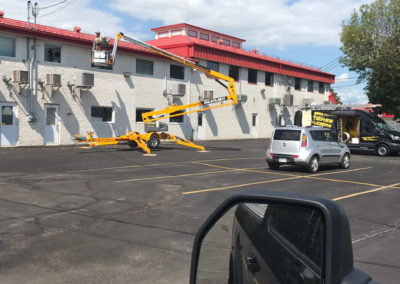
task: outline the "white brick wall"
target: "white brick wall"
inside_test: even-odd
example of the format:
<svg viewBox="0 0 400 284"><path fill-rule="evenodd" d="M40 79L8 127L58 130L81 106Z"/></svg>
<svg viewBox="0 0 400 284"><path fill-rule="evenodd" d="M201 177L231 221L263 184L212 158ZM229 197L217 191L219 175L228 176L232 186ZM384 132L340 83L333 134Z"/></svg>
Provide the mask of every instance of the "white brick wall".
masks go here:
<svg viewBox="0 0 400 284"><path fill-rule="evenodd" d="M165 89L169 90L173 84L186 84L186 95L178 100L183 104L198 101L204 90L214 90L214 97L226 96L227 92L223 87L200 72L185 67L185 80L169 79L169 67L171 61L147 58L119 53L113 71L90 68L90 49L79 46L57 43L62 45L61 63L44 62L44 41L37 39L37 76L43 83L47 73L61 74L62 87L51 96L49 87L37 91L37 96L32 99L32 107L38 118L37 122L29 122L27 114L29 113L28 98L25 91L22 96L14 94L10 96L5 84L0 80L0 102L16 102L18 106L18 146L44 145L45 114L44 110L45 104L55 104L59 106L59 130L60 144L74 144L73 136L78 133L84 134L89 130L94 130L97 136L102 137L121 135L133 130L144 133L143 123L135 123L136 108L142 107L146 108L163 109L169 103L163 93ZM240 80L236 84L237 93L248 95L247 102L234 106L219 108L205 112L204 123L206 139L232 139L251 138L252 113L258 113L258 137L268 137L280 114L285 114L285 120L293 122L294 107L269 107L268 102L270 97L282 97L288 91L282 76L275 74L274 87L264 85L265 72L258 71L258 84L247 83L247 68L240 68ZM16 58L0 57L0 78L4 75L11 79L12 71L17 69L28 70L26 59L26 38L13 35L8 35L16 38ZM169 123L169 132L178 136L197 139L197 113L185 116L184 123ZM74 83L77 72L91 72L95 74L95 86L89 90L73 96L67 86L67 82ZM294 79L290 91L294 96L294 105L300 105L303 98L314 98L316 104L322 104L327 99L328 91L321 95L318 91L318 85L316 81L313 93L307 92L307 80L302 79L302 91L294 91ZM91 120L91 106L103 106L114 107L114 122L95 122ZM154 76L136 74L136 57L154 61ZM220 72L228 75L228 65L220 63ZM131 72L131 77L124 77L123 72ZM204 66L207 62L201 62Z"/></svg>

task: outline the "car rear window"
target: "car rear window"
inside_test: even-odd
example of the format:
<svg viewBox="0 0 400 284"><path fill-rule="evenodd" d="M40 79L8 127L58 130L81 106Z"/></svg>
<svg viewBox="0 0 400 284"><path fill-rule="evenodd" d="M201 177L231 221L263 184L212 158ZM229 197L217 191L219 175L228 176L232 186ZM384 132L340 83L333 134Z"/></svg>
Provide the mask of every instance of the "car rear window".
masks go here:
<svg viewBox="0 0 400 284"><path fill-rule="evenodd" d="M280 140L295 141L299 141L300 139L301 134L301 130L291 130L281 129L277 129L276 131L275 129L274 140Z"/></svg>

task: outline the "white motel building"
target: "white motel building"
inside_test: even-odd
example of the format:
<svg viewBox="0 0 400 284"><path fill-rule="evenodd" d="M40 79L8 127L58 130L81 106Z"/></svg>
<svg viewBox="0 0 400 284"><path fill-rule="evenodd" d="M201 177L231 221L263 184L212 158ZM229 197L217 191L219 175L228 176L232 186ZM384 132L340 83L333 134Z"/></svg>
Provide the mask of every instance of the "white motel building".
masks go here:
<svg viewBox="0 0 400 284"><path fill-rule="evenodd" d="M200 72L158 55L133 44L121 41L113 70L91 67L90 58L94 35L82 33L79 27L68 30L48 26L28 24L24 21L6 18L4 12L0 11L0 146L63 145L75 143L74 135L94 131L96 137L109 137L122 135L132 131L145 132L140 113L164 108L171 103L186 104L198 101L208 92L212 91L215 98L227 95L226 89ZM153 29L156 38L147 43L192 60L235 79L240 104L162 120L169 124L169 133L194 140L241 139L270 137L274 126L293 124L295 110L306 104L323 104L329 101L329 86L334 83L335 76L318 69L260 54L256 50L248 51L241 47L246 40L183 23Z"/></svg>

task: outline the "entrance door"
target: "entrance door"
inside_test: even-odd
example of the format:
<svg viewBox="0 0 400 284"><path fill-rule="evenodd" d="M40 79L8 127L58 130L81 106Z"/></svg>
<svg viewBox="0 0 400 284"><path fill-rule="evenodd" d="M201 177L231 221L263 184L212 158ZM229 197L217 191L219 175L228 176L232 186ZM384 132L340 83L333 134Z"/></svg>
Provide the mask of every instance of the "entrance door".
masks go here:
<svg viewBox="0 0 400 284"><path fill-rule="evenodd" d="M258 125L257 127L258 121L258 114L254 113L252 115L252 122L251 135L253 138L257 138L258 136Z"/></svg>
<svg viewBox="0 0 400 284"><path fill-rule="evenodd" d="M17 110L17 107L15 103L0 103L0 146L15 146L17 143L18 134L16 114Z"/></svg>
<svg viewBox="0 0 400 284"><path fill-rule="evenodd" d="M199 112L198 115L198 120L197 135L197 139L200 140L204 140L205 138L204 120L204 113Z"/></svg>
<svg viewBox="0 0 400 284"><path fill-rule="evenodd" d="M56 105L45 105L45 141L45 145L50 145L59 144L59 125L58 106Z"/></svg>

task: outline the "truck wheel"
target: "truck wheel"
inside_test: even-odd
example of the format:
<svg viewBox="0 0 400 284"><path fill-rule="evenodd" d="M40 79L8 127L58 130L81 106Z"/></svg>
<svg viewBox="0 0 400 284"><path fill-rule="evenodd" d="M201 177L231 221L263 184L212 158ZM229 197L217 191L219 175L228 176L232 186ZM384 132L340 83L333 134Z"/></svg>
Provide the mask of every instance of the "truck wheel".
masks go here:
<svg viewBox="0 0 400 284"><path fill-rule="evenodd" d="M158 136L159 135L153 134L150 137L150 138L147 142L148 147L151 149L159 148L158 147L160 143L160 140Z"/></svg>
<svg viewBox="0 0 400 284"><path fill-rule="evenodd" d="M389 154L390 153L390 149L384 144L379 144L376 148L376 154L380 156L385 156Z"/></svg>
<svg viewBox="0 0 400 284"><path fill-rule="evenodd" d="M349 154L345 154L342 159L340 165L340 167L344 169L348 169L350 166L350 158Z"/></svg>
<svg viewBox="0 0 400 284"><path fill-rule="evenodd" d="M280 166L278 163L272 162L267 162L268 164L269 169L274 170L278 170Z"/></svg>
<svg viewBox="0 0 400 284"><path fill-rule="evenodd" d="M318 156L313 156L311 159L309 164L307 168L310 173L317 173L319 170L319 160Z"/></svg>
<svg viewBox="0 0 400 284"><path fill-rule="evenodd" d="M133 148L137 147L137 142L133 140L129 140L128 143L129 146Z"/></svg>

